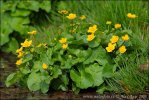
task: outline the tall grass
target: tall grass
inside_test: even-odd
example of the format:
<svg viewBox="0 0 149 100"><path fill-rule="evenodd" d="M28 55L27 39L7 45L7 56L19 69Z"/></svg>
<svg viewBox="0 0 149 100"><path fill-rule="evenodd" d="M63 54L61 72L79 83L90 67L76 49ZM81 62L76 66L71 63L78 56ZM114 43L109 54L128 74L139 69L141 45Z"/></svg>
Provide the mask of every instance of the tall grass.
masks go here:
<svg viewBox="0 0 149 100"><path fill-rule="evenodd" d="M141 65L142 63L146 63L147 62L143 62L147 60L147 57L143 55L141 55L138 53L135 57L130 55L130 58L126 61L122 62L123 67L120 67L120 70L115 73L114 78L110 79L107 79L107 82L108 84L112 89L113 90L118 93L134 94L138 93L142 93L144 92L146 88L149 88L149 82L148 78L149 74L147 69L145 70L141 69L142 66ZM141 58L139 57L137 56L141 56Z"/></svg>

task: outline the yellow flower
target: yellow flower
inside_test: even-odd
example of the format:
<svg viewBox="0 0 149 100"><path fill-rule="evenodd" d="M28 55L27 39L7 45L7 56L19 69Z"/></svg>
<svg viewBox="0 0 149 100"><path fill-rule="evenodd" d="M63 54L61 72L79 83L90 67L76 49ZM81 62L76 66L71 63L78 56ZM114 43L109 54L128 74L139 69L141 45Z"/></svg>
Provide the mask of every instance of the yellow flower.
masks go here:
<svg viewBox="0 0 149 100"><path fill-rule="evenodd" d="M112 36L111 40L110 38L111 43L116 43L119 39L119 37L114 35L115 36Z"/></svg>
<svg viewBox="0 0 149 100"><path fill-rule="evenodd" d="M37 33L37 31L33 30L35 31L28 32L28 34L32 35L36 35Z"/></svg>
<svg viewBox="0 0 149 100"><path fill-rule="evenodd" d="M121 24L115 24L115 29L121 28Z"/></svg>
<svg viewBox="0 0 149 100"><path fill-rule="evenodd" d="M22 57L24 53L23 52L19 52L18 56L16 57L21 58Z"/></svg>
<svg viewBox="0 0 149 100"><path fill-rule="evenodd" d="M126 41L130 39L129 38L128 34L124 34L126 35L122 36L122 40Z"/></svg>
<svg viewBox="0 0 149 100"><path fill-rule="evenodd" d="M16 65L18 65L22 64L22 59L20 59L16 61Z"/></svg>
<svg viewBox="0 0 149 100"><path fill-rule="evenodd" d="M93 34L91 34L87 36L87 41L92 41L95 37L95 35Z"/></svg>
<svg viewBox="0 0 149 100"><path fill-rule="evenodd" d="M22 47L27 47L31 46L32 42L32 40L28 41L27 39L23 42L25 43L21 43Z"/></svg>
<svg viewBox="0 0 149 100"><path fill-rule="evenodd" d="M96 30L97 32L97 25L93 25L92 27L89 27L88 32L91 33L95 33Z"/></svg>
<svg viewBox="0 0 149 100"><path fill-rule="evenodd" d="M18 53L22 51L23 49L23 47L21 47L15 51L17 52L15 53Z"/></svg>
<svg viewBox="0 0 149 100"><path fill-rule="evenodd" d="M86 19L86 17L87 16L83 15L81 16L80 17L81 21L82 20Z"/></svg>
<svg viewBox="0 0 149 100"><path fill-rule="evenodd" d="M62 48L65 49L68 47L68 44L66 43L62 45Z"/></svg>
<svg viewBox="0 0 149 100"><path fill-rule="evenodd" d="M66 10L57 11L61 14L68 14L68 11Z"/></svg>
<svg viewBox="0 0 149 100"><path fill-rule="evenodd" d="M67 16L66 17L71 20L72 20L76 18L76 14L71 13Z"/></svg>
<svg viewBox="0 0 149 100"><path fill-rule="evenodd" d="M42 68L46 70L48 68L47 64L43 63L42 66Z"/></svg>
<svg viewBox="0 0 149 100"><path fill-rule="evenodd" d="M126 51L126 47L125 46L121 46L119 49L120 54L121 53L125 53Z"/></svg>
<svg viewBox="0 0 149 100"><path fill-rule="evenodd" d="M63 44L67 42L67 38L62 38L58 41Z"/></svg>
<svg viewBox="0 0 149 100"><path fill-rule="evenodd" d="M113 22L110 21L107 21L106 24L109 25Z"/></svg>
<svg viewBox="0 0 149 100"><path fill-rule="evenodd" d="M116 44L114 43L115 44L109 43L108 42L108 47L106 47L107 52L112 52L115 48Z"/></svg>
<svg viewBox="0 0 149 100"><path fill-rule="evenodd" d="M129 13L128 12L127 17L131 19L135 19L137 16L135 14Z"/></svg>

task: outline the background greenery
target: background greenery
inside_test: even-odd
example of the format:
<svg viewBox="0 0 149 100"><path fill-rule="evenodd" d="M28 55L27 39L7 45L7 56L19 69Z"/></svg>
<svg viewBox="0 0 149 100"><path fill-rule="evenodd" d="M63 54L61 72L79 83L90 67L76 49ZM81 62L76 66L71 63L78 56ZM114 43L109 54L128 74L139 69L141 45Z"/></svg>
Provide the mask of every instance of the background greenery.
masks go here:
<svg viewBox="0 0 149 100"><path fill-rule="evenodd" d="M15 53L15 50L19 47L18 42L22 41L26 36L27 32L32 30L36 28L32 27L36 24L40 24L39 23L40 16L44 16L45 13L50 13L51 9L51 1L49 0L44 1L40 0L2 0L0 3L1 10L0 15L1 13L1 31L0 38L1 36L0 46L2 51L7 52L11 52Z"/></svg>

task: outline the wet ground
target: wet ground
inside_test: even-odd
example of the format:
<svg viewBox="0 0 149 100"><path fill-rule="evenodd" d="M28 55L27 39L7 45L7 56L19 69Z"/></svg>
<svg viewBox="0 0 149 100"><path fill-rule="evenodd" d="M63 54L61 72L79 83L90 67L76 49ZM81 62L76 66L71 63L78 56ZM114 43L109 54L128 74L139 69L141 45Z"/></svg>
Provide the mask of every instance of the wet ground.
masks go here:
<svg viewBox="0 0 149 100"><path fill-rule="evenodd" d="M43 94L39 92L32 92L28 91L28 89L19 88L18 86L12 86L8 88L5 86L4 82L7 76L12 72L16 70L15 62L16 60L15 56L13 55L0 52L0 100L5 100L3 99L12 100L19 100L17 99L25 100L23 99L32 100L39 100L44 99L49 100L49 99L53 100L57 99L56 100L72 99L77 100L87 99L94 100L96 99L101 100L135 100L149 100L149 91L148 91L144 93L133 95L128 95L128 96L120 94L110 93L105 93L104 95L100 95L95 92L94 90L90 90L82 91L77 95L75 94L71 91L66 92L58 91L51 91L46 94Z"/></svg>

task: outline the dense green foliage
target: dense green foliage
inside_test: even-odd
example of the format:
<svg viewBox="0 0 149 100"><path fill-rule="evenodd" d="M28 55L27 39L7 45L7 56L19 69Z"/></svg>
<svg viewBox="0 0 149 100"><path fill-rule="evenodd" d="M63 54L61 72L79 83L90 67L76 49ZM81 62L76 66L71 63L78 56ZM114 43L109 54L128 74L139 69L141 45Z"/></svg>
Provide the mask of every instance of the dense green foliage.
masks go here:
<svg viewBox="0 0 149 100"><path fill-rule="evenodd" d="M35 29L33 26L35 22L32 21L38 21L36 20L32 20L35 19L31 17L40 16L34 13L37 12L39 12L40 9L47 12L47 13L50 12L51 8L51 1L32 0L5 0L7 1L2 0L0 3L1 10L0 15L1 13L1 31L0 38L1 36L0 46L4 52L13 52L13 54L18 47L19 47L18 42L19 42L25 37L27 32L31 30ZM20 38L22 39L19 39Z"/></svg>

